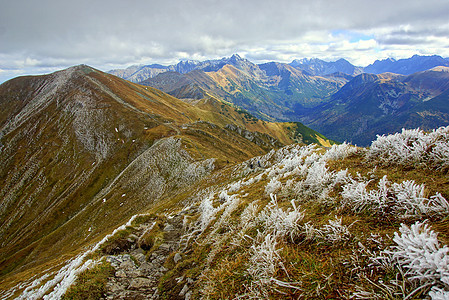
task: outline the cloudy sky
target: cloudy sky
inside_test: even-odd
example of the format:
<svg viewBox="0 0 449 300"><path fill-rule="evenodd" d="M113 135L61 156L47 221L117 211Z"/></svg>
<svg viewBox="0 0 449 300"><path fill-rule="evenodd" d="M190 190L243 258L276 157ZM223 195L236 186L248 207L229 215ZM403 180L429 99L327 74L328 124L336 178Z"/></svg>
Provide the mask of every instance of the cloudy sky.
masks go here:
<svg viewBox="0 0 449 300"><path fill-rule="evenodd" d="M149 64L153 63L170 64L187 59L203 60L228 56L236 53L256 63L270 61L289 62L296 58L315 57L331 61L343 57L356 65L365 66L378 59L389 57L406 58L416 54L428 55L433 54L449 57L449 0L328 0L271 0L145 0L0 0L0 82L24 74L40 74L83 63L105 71L135 64Z"/></svg>

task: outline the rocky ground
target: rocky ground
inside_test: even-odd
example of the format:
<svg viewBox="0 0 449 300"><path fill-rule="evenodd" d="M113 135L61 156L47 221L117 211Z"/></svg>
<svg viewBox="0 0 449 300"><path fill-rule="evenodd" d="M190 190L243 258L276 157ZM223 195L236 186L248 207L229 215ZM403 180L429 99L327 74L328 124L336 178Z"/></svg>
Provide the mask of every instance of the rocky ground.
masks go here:
<svg viewBox="0 0 449 300"><path fill-rule="evenodd" d="M139 241L152 224L145 224L140 227L138 231L133 233L128 240L132 242L131 247L127 250L114 255L109 255L105 258L115 270L114 276L109 278L106 286L107 292L104 299L108 300L129 299L159 299L158 286L159 280L168 270L164 265L169 257L174 260L175 264L183 258L178 252L174 255L170 256L170 254L177 251L179 247L179 242L183 232L182 215L180 214L172 218L168 218L162 230L163 241L159 246L155 246L151 249L150 254L146 256L144 250L138 247ZM191 293L188 286L194 283L192 279L179 278L179 281L186 281L185 285L179 295L181 299L190 299Z"/></svg>

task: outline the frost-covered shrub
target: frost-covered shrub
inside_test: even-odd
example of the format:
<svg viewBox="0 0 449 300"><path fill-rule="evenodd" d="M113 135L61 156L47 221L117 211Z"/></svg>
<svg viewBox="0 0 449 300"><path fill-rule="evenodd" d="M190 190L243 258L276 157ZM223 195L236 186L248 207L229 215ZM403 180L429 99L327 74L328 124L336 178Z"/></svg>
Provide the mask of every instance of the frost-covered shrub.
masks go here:
<svg viewBox="0 0 449 300"><path fill-rule="evenodd" d="M403 213L405 217L410 216L412 217L417 216L430 216L439 215L443 216L449 214L449 205L442 195L438 193L428 199L424 197L424 191L425 187L423 184L419 185L412 181L405 181L400 184L393 183L392 190L396 198L395 210Z"/></svg>
<svg viewBox="0 0 449 300"><path fill-rule="evenodd" d="M355 212L360 213L365 211L382 215L394 215L403 219L417 217L433 217L437 216L441 217L449 214L449 205L442 195L438 193L428 199L424 197L425 186L417 184L413 181L405 181L399 184L395 183L391 184L385 175L379 182L377 189L367 190L366 188L370 181L359 181L352 179L346 184L342 188L341 196L343 197L342 206L350 208Z"/></svg>
<svg viewBox="0 0 449 300"><path fill-rule="evenodd" d="M387 135L377 136L377 140L373 141L366 155L367 159L377 159L381 162L387 164L391 163L404 165L419 161L422 154L425 143L426 135L419 129L406 130L402 128L402 132L391 135Z"/></svg>
<svg viewBox="0 0 449 300"><path fill-rule="evenodd" d="M307 178L303 181L304 185L308 187L314 191L322 190L331 181L333 173L329 172L324 161L317 161L319 162L314 162L308 169Z"/></svg>
<svg viewBox="0 0 449 300"><path fill-rule="evenodd" d="M349 240L353 237L349 231L349 226L342 224L342 219L335 216L335 220L329 220L328 224L323 225L321 228L316 228L311 224L309 222L303 225L301 229L305 240L323 242L336 243Z"/></svg>
<svg viewBox="0 0 449 300"><path fill-rule="evenodd" d="M449 291L446 291L437 287L435 287L429 292L429 296L430 296L432 300L448 300L449 298Z"/></svg>
<svg viewBox="0 0 449 300"><path fill-rule="evenodd" d="M218 208L214 208L213 203L213 194L208 197L202 200L201 204L199 205L200 217L200 227L203 232L213 219L215 219L215 215L218 211Z"/></svg>
<svg viewBox="0 0 449 300"><path fill-rule="evenodd" d="M221 215L219 220L214 224L214 228L217 229L222 225L228 223L231 217L232 212L237 208L240 202L240 198L236 195L232 195L231 197L230 195L227 201L223 212Z"/></svg>
<svg viewBox="0 0 449 300"><path fill-rule="evenodd" d="M312 195L316 197L321 200L325 199L329 192L334 188L336 184L342 183L346 183L349 179L347 172L347 170L341 170L337 172L333 171L330 172L326 166L326 162L324 160L320 160L313 163L310 167L306 168L303 172L306 177L304 180L300 181L296 188L296 192L299 194L303 194Z"/></svg>
<svg viewBox="0 0 449 300"><path fill-rule="evenodd" d="M449 168L449 146L447 141L443 142L439 141L437 142L436 142L432 150L432 153L430 161L435 168L439 169L443 169L445 170Z"/></svg>
<svg viewBox="0 0 449 300"><path fill-rule="evenodd" d="M354 153L358 151L357 147L355 147L344 142L345 143L339 144L340 145L335 144L325 152L322 158L322 159L327 160L338 160L343 159Z"/></svg>
<svg viewBox="0 0 449 300"><path fill-rule="evenodd" d="M264 227L266 231L271 232L276 235L280 237L285 238L289 237L293 240L296 236L300 234L301 230L301 224L300 224L304 217L303 211L300 211L300 207L297 207L293 199L291 202L293 209L289 208L285 211L278 206L276 195L270 194L271 200L269 204L262 210L257 219Z"/></svg>
<svg viewBox="0 0 449 300"><path fill-rule="evenodd" d="M328 224L324 225L322 230L320 230L321 233L323 237L326 241L334 243L344 241L350 240L352 236L349 231L349 226L345 225L342 224L342 219L335 216L335 220L329 220Z"/></svg>
<svg viewBox="0 0 449 300"><path fill-rule="evenodd" d="M263 238L263 243L252 245L250 251L251 255L249 261L249 265L247 272L251 277L251 283L248 287L249 292L246 296L252 299L269 299L269 291L275 291L280 287L298 289L297 282L288 282L280 280L276 278L280 270L284 271L288 275L286 270L283 264L281 255L278 253L282 250L277 248L277 234L268 234L263 237L259 232L259 237Z"/></svg>
<svg viewBox="0 0 449 300"><path fill-rule="evenodd" d="M228 191L232 193L232 192L236 192L241 189L242 186L242 182L240 181L238 181L233 183L228 186Z"/></svg>
<svg viewBox="0 0 449 300"><path fill-rule="evenodd" d="M273 177L267 184L265 189L265 193L268 195L269 195L278 191L282 187L282 183L279 181L277 177Z"/></svg>
<svg viewBox="0 0 449 300"><path fill-rule="evenodd" d="M341 196L343 197L342 207L349 207L355 212L360 213L364 211L385 212L387 205L387 192L385 187L386 183L386 176L380 180L378 185L379 189L375 190L367 191L366 187L371 181L358 181L351 178L349 183L345 184L342 188Z"/></svg>
<svg viewBox="0 0 449 300"><path fill-rule="evenodd" d="M267 234L264 239L262 243L251 246L251 256L249 261L249 265L248 272L254 279L262 281L269 281L276 273L279 267L283 268L282 259L279 253L280 249L276 249L277 243L276 238L276 234Z"/></svg>
<svg viewBox="0 0 449 300"><path fill-rule="evenodd" d="M449 166L449 126L447 127L441 127L429 133L426 133L419 129L405 130L404 128L401 133L397 133L392 135L386 135L378 136L376 140L372 142L371 146L366 153L366 158L380 163L386 165L392 164L401 165L424 165L438 169L447 169Z"/></svg>
<svg viewBox="0 0 449 300"><path fill-rule="evenodd" d="M393 241L397 244L384 251L384 255L389 257L401 271L403 270L406 278L411 281L418 281L421 286L426 285L433 287L431 294L432 299L442 299L437 297L448 296L449 286L449 248L447 245L441 246L437 238L437 233L434 232L429 225L424 222L417 222L409 227L401 223L400 234L396 232Z"/></svg>

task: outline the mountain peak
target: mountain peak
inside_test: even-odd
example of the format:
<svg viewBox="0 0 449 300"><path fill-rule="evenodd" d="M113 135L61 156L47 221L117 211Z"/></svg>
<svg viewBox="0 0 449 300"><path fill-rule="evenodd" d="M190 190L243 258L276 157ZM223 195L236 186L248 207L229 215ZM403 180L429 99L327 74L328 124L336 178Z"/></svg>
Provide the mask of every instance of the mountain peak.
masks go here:
<svg viewBox="0 0 449 300"><path fill-rule="evenodd" d="M237 54L233 54L230 58L230 60L244 60Z"/></svg>

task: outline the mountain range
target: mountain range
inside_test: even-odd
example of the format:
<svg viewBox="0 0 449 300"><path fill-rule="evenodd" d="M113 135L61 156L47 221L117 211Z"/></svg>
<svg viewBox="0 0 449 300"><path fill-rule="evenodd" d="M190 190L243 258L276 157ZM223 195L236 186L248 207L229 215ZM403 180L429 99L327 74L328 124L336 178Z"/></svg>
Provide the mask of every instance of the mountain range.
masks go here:
<svg viewBox="0 0 449 300"><path fill-rule="evenodd" d="M336 73L343 73L349 75L358 75L362 73L367 73L378 74L388 72L405 75L409 75L413 73L423 71L439 66L449 66L449 59L436 55L429 56L415 55L410 58L397 60L393 58L389 58L382 60L377 60L373 63L365 67L357 66L342 58L335 61L326 61L316 58L306 58L293 60L289 65L303 72L307 75L317 75L321 76ZM109 73L136 83L155 76L161 73L169 71L185 74L194 70L202 70L206 72L217 71L227 64L233 65L238 68L238 63L242 59L237 53L228 58L202 61L189 60L181 61L174 65L165 66L160 64L144 65L134 65L124 69L116 69L108 71Z"/></svg>
<svg viewBox="0 0 449 300"><path fill-rule="evenodd" d="M344 59L340 59L334 62L326 62L319 59L309 59L295 60L289 64L271 62L257 65L237 55L228 58L199 62L188 61L167 67L165 71L155 76L149 76L140 84L154 87L182 99L201 99L209 95L234 104L245 109L258 118L271 121L288 121L301 122L310 127L339 142L348 141L365 146L378 135L399 132L403 127L410 128L420 127L427 130L448 124L444 99L447 88L447 73L445 67L449 66L449 61L439 56L414 56L408 59L388 59L376 62L364 68L354 66ZM132 76L140 75L152 69L149 65L136 71ZM436 101L429 101L436 97Z"/></svg>

